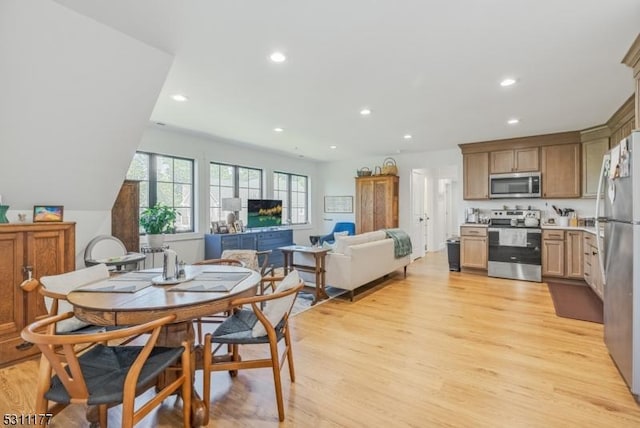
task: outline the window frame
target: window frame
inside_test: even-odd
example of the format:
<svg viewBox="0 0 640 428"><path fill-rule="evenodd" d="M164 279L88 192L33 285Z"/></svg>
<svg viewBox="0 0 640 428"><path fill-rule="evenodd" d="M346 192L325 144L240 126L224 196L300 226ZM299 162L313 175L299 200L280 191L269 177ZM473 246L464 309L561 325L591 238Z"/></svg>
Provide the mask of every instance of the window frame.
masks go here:
<svg viewBox="0 0 640 428"><path fill-rule="evenodd" d="M274 198L280 199L277 194L284 192L283 190L278 188L277 184L278 176L281 175L286 177L286 200L283 198L283 210L286 214L287 224L292 225L305 225L310 223L309 213L310 207L310 201L309 176L305 175L281 171L273 171L273 190ZM294 222L292 214L294 209L299 209L300 205L293 206L292 199L293 193L298 194L304 194L304 221L300 222L298 221ZM300 178L304 178L305 182L305 188L303 192L298 191L294 191L292 185L294 177Z"/></svg>
<svg viewBox="0 0 640 428"><path fill-rule="evenodd" d="M196 163L195 159L178 156L159 153L142 151L136 151L129 167L130 170L136 155L144 155L148 156L147 168L148 176L146 180L129 176L129 170L127 170L126 179L147 183L147 201L148 205L142 205L142 198L139 198L138 207L140 213L146 208L154 206L158 201L158 184L165 184L170 183L173 188L172 193L173 204L168 206L175 208L179 212L182 210L188 210L191 220L189 229L174 229L172 234L194 233L196 229L196 220L195 216L197 200L196 193L195 173ZM190 206L175 206L175 185L186 185L191 187L191 202ZM191 166L190 183L175 181L175 162L176 160L189 162ZM172 181L158 180L158 158L169 158L172 162ZM140 235L147 235L141 227L140 226Z"/></svg>
<svg viewBox="0 0 640 428"><path fill-rule="evenodd" d="M245 189L248 196L253 191L257 190L259 195L257 198L263 198L264 192L264 171L262 168L246 166L221 162L209 161L209 189L208 193L209 201L209 218L210 222L217 221L226 220L222 213L222 192L218 190L219 200L219 206L214 206L211 204L212 196L212 188L216 187L219 189L232 187L232 197L241 199L241 209L238 215L238 219L241 219L246 225L246 217L248 201L251 197L241 197L241 189ZM211 169L214 164L220 167L229 167L233 169L232 180L232 186L218 184L216 185L212 184L211 175ZM240 180L241 170L253 171L258 173L259 183L259 188L249 186L245 187L241 185ZM220 211L219 217L214 216L215 209Z"/></svg>

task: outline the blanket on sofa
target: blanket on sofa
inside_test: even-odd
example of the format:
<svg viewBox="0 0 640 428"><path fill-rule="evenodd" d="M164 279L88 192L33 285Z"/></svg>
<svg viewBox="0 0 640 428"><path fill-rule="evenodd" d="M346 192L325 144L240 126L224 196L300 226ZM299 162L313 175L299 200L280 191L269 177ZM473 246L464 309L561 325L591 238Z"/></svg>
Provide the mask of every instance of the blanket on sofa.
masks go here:
<svg viewBox="0 0 640 428"><path fill-rule="evenodd" d="M401 258L406 256L412 253L412 246L410 238L407 233L400 229L385 229L386 236L394 240L394 254L395 258Z"/></svg>

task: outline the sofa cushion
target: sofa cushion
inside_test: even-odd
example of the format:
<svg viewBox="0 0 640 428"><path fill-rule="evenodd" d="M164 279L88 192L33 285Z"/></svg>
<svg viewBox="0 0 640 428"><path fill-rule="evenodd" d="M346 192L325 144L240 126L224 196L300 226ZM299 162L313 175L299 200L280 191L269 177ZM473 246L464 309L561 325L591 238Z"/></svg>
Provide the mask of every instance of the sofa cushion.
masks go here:
<svg viewBox="0 0 640 428"><path fill-rule="evenodd" d="M384 239L386 239L386 234L383 229L377 231L369 232L357 235L347 236L340 236L336 237L336 246L334 251L338 253L346 254L350 254L349 247L353 245L357 245Z"/></svg>

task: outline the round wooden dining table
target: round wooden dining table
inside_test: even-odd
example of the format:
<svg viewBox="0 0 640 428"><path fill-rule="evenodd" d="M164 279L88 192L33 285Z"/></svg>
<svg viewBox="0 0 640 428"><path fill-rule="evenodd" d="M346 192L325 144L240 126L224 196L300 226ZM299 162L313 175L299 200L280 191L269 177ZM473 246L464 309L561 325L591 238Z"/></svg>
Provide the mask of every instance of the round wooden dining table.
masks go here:
<svg viewBox="0 0 640 428"><path fill-rule="evenodd" d="M196 319L227 311L232 308L231 302L236 299L255 295L261 278L258 272L242 267L223 265L203 265L199 266L187 266L185 270L187 281L158 281L166 284L149 286L134 292L92 291L83 291L81 287L69 293L66 298L73 306L76 317L83 321L93 324L107 326L120 326L141 324L171 314L177 315L175 322L164 327L157 342L157 346L180 346L184 340L192 345L192 349L194 373L191 378L195 379L195 370L201 367L202 356L200 346L194 346L195 337L193 323ZM224 272L245 274L243 279L229 291L205 291L195 291L199 277ZM195 426L202 426L207 419L205 404L193 388L191 424ZM142 278L159 280L162 274L162 269L151 269L136 272L138 282ZM190 284L194 284L194 290L175 291L172 287L189 288ZM126 287L126 282L112 277L119 285ZM121 275L130 275L130 272Z"/></svg>

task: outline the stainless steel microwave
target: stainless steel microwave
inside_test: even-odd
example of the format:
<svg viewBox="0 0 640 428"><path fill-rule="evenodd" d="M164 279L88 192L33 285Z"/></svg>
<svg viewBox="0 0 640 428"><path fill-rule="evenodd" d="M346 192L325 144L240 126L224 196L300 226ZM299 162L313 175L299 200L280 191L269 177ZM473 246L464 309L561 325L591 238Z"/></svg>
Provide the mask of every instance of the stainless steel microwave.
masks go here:
<svg viewBox="0 0 640 428"><path fill-rule="evenodd" d="M517 173L491 174L489 179L490 191L490 198L537 198L541 197L541 176L540 172L530 172L526 173Z"/></svg>

